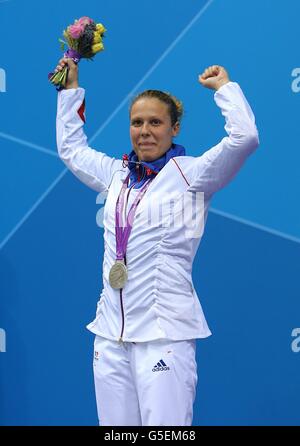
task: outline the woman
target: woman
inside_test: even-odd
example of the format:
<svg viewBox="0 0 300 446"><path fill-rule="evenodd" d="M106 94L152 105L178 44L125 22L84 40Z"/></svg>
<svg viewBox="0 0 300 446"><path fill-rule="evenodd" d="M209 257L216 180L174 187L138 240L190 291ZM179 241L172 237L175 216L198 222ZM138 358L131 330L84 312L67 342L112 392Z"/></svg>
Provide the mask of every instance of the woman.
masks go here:
<svg viewBox="0 0 300 446"><path fill-rule="evenodd" d="M101 425L186 426L191 425L197 380L197 367L195 359L196 339L208 337L210 332L192 281L192 264L203 232L197 230L204 225L212 195L227 184L258 145L258 135L252 111L238 84L230 81L225 68L215 65L207 68L199 78L199 82L205 87L215 90L214 98L226 121L225 129L228 134L222 141L199 157L186 156L184 147L172 142L179 132L182 109L181 102L169 94L155 90L147 90L133 99L130 109L130 134L133 150L120 161L88 147L84 127L85 90L78 85L78 66L70 59L61 59L55 70L61 70L66 63L69 67L68 83L65 90L58 92L57 127L57 144L60 157L78 178L96 191L108 193L104 211L104 231L105 249L103 267L103 289L97 307L96 319L87 326L95 334L94 361L94 375L99 421ZM193 207L185 200L192 195L201 205L201 210L197 209L184 223L177 224L183 213ZM202 221L195 224L194 219L202 213Z"/></svg>

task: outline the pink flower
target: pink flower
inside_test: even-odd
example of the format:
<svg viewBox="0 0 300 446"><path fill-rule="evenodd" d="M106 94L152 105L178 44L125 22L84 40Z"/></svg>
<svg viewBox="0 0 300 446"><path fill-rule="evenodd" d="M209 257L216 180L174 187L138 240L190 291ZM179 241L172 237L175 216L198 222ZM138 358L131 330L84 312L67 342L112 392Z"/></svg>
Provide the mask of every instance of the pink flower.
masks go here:
<svg viewBox="0 0 300 446"><path fill-rule="evenodd" d="M83 31L84 31L85 25L82 24L77 22L77 23L74 24L69 26L68 29L68 30L70 34L73 39L78 39Z"/></svg>
<svg viewBox="0 0 300 446"><path fill-rule="evenodd" d="M78 23L79 23L85 26L86 25L87 25L93 22L94 21L90 18L86 16L81 17L78 21Z"/></svg>

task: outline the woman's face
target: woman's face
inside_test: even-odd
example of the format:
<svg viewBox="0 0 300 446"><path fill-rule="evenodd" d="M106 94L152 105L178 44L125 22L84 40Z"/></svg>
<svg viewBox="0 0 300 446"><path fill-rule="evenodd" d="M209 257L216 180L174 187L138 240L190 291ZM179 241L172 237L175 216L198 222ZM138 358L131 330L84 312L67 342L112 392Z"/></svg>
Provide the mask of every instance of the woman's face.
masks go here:
<svg viewBox="0 0 300 446"><path fill-rule="evenodd" d="M172 128L168 105L156 98L141 98L132 105L130 120L130 135L133 148L137 155L139 160L151 162L161 157L170 147L172 143L172 138L178 134L179 130L179 125L178 121Z"/></svg>

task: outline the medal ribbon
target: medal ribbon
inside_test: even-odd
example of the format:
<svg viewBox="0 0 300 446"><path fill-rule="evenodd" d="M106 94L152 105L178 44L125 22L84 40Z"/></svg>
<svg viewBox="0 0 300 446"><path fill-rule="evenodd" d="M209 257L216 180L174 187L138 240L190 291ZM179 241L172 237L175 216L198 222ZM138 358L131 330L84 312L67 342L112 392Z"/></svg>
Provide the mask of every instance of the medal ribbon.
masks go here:
<svg viewBox="0 0 300 446"><path fill-rule="evenodd" d="M127 216L126 221L124 228L120 225L120 216L122 213L124 205L124 196L129 180L130 172L124 181L119 195L117 200L115 212L115 219L116 223L115 227L116 239L116 247L117 255L116 260L123 260L126 252L129 236L131 232L132 227L132 223L135 215L136 209L143 196L146 192L153 178L149 179L143 186L140 190L133 203L129 211Z"/></svg>

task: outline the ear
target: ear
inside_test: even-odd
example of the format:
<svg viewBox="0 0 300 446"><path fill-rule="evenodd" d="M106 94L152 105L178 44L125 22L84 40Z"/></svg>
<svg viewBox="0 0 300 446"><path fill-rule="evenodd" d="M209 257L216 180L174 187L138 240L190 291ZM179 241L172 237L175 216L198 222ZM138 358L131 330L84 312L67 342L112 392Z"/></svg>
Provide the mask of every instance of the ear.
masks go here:
<svg viewBox="0 0 300 446"><path fill-rule="evenodd" d="M172 129L172 136L175 136L173 137L177 136L178 132L179 134L180 127L180 123L177 121L174 125Z"/></svg>

